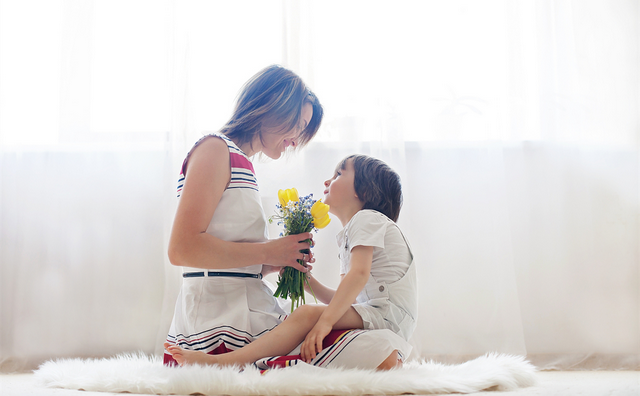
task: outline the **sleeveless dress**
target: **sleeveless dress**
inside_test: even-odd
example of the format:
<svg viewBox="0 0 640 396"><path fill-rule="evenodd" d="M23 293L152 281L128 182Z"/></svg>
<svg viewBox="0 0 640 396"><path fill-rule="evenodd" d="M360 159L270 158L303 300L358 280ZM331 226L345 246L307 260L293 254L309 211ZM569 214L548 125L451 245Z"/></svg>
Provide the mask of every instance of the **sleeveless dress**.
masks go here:
<svg viewBox="0 0 640 396"><path fill-rule="evenodd" d="M243 277L214 276L210 277L185 277L176 303L173 320L166 341L189 350L196 350L211 354L225 353L243 347L281 323L287 316L272 291L260 277ZM220 138L227 144L230 157L231 179L218 204L206 232L222 240L238 242L262 242L268 239L267 220L263 210L256 177L251 161L233 141L221 134L213 134L202 137L194 147L207 138ZM343 330L332 332L325 340L325 347L310 364L322 367L344 367L375 368L394 350L398 350L401 356L407 357L412 348L409 344L389 330ZM265 358L255 363L258 368L265 369L300 364L299 347L288 355ZM258 265L226 269L223 272L234 272L259 275L263 267ZM178 197L180 197L185 176L185 166L193 148L185 160L178 184ZM165 365L176 365L175 360L165 350L164 361ZM199 268L183 267L183 273L208 272Z"/></svg>

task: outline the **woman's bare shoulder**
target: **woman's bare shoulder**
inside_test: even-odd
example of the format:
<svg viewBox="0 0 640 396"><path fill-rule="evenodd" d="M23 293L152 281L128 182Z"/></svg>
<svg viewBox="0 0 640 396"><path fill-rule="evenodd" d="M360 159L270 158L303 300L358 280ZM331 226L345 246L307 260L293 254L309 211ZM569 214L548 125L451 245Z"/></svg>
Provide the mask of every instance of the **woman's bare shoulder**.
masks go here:
<svg viewBox="0 0 640 396"><path fill-rule="evenodd" d="M220 137L213 135L209 135L199 141L190 154L184 170L186 175L186 167L201 166L209 167L212 166L221 166L229 163L229 150L226 142Z"/></svg>

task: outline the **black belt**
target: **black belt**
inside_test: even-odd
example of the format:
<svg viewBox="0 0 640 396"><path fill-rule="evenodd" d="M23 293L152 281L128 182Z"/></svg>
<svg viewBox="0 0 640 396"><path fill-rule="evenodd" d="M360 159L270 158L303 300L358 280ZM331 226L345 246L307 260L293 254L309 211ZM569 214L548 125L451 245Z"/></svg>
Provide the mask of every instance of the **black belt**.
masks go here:
<svg viewBox="0 0 640 396"><path fill-rule="evenodd" d="M256 274L243 273L229 272L217 272L207 271L205 276L205 272L193 272L183 273L183 278L200 277L232 277L247 278L251 278L262 279L262 273Z"/></svg>

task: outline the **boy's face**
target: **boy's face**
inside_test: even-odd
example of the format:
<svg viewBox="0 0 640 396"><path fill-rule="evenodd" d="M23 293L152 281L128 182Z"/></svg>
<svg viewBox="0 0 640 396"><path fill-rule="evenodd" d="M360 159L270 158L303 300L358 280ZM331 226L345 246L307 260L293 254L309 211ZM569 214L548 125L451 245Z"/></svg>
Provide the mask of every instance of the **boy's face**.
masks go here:
<svg viewBox="0 0 640 396"><path fill-rule="evenodd" d="M349 207L355 204L361 204L356 194L354 186L354 177L355 173L353 165L352 159L348 159L345 165L344 169L337 169L332 178L324 182L325 187L324 196L324 203L330 206L330 211L333 213L341 208Z"/></svg>

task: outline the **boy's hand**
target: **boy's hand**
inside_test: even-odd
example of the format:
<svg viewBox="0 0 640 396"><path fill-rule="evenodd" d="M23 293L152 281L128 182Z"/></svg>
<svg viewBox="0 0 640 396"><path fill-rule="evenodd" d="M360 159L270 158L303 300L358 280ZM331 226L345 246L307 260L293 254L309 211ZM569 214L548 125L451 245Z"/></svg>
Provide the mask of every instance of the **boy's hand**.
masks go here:
<svg viewBox="0 0 640 396"><path fill-rule="evenodd" d="M329 334L332 329L332 326L321 321L318 321L311 331L307 335L301 346L301 350L300 351L302 360L308 363L310 363L323 348L322 346L324 338Z"/></svg>

